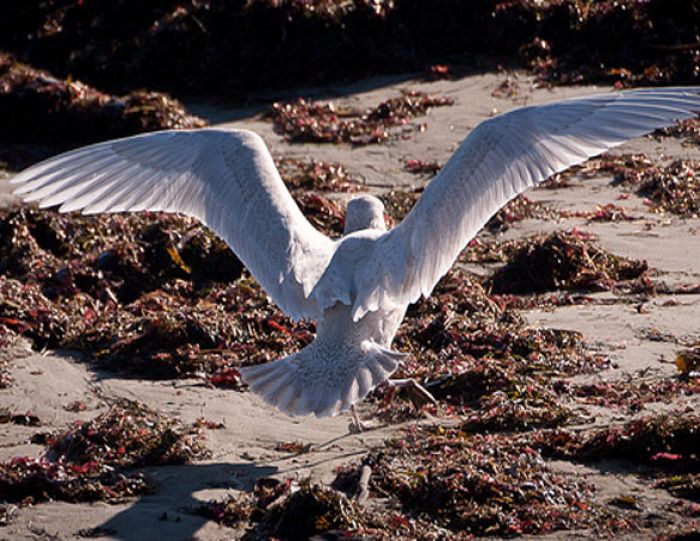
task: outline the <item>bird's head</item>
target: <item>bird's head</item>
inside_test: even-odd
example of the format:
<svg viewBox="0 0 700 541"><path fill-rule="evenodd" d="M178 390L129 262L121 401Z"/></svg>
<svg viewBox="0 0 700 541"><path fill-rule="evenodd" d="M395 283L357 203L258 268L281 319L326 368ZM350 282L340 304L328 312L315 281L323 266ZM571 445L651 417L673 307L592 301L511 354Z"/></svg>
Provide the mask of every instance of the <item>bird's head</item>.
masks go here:
<svg viewBox="0 0 700 541"><path fill-rule="evenodd" d="M384 216L384 205L378 198L370 195L364 195L353 198L348 204L345 219L344 234L348 234L356 231L367 229L375 229L385 231L386 227Z"/></svg>

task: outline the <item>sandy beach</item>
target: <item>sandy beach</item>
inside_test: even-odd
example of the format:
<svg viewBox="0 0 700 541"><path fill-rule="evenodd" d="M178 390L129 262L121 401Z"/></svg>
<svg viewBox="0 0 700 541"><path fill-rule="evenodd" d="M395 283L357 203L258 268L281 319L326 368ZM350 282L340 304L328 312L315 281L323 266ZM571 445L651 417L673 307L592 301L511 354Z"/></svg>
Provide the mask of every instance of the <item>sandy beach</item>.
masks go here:
<svg viewBox="0 0 700 541"><path fill-rule="evenodd" d="M93 527L90 537L131 541L161 539L208 541L239 538L245 529L228 528L187 511L200 504L250 492L257 478L306 479L326 485L335 479L336 467L360 461L368 451L413 425L453 424L451 417L427 417L388 425L358 434L350 434L350 415L326 419L286 417L249 392L213 388L200 378L154 381L101 371L72 352L32 350L28 341L0 350L0 358L8 360L12 384L0 392L0 404L14 412L30 411L40 419L40 427L0 424L0 461L20 456L40 457L46 447L29 442L34 433L64 430L70 423L95 418L119 397L136 400L189 424L201 418L223 423L223 429L203 431L211 457L187 465L145 468L157 485L155 493L117 503L69 503L52 501L26 505L9 504L9 523L0 529L0 540L72 540ZM251 129L262 135L274 155L340 163L373 193L421 187L429 178L408 173L403 166L407 159L433 160L443 164L467 134L482 120L521 106L610 90L603 86L535 88L532 77L522 72L502 72L429 82L407 78L377 78L352 84L297 90L294 94L318 100L331 100L338 106L368 108L403 91L420 91L453 99L455 105L434 108L405 128L406 137L393 138L383 144L362 146L289 143L259 114L271 105L267 101L240 110L209 102L188 103L189 110L216 126ZM660 294L644 298L612 292L590 294L598 302L521 310L530 327L581 331L591 350L610 359L611 367L593 375L573 376L572 382L667 381L677 377L676 352L700 342L700 294ZM700 219L651 212L643 197L612 183L613 174L597 172L592 176L574 173L569 187L528 190L527 198L569 215L609 204L619 205L638 219L615 222L594 222L579 216L520 220L501 233L480 232L482 241L520 239L529 235L576 228L595 234L601 247L618 256L646 260L656 279L669 285L700 284ZM668 528L690 520L677 511L687 503L637 474L634 466L616 460L587 466L572 461L548 460L552 470L573 473L596 486L595 501L605 505L614 498L634 496L643 528L619 533L621 539L653 539ZM642 412L598 405L574 403L586 411L589 428L625 423L637 416L666 411L699 411L700 393L676 396L671 403L647 403ZM615 149L614 154L643 153L664 166L678 159L700 160L700 148L679 138L648 136ZM595 538L591 530L563 531L536 537L546 539ZM311 451L297 455L278 450L280 441L311 444ZM12 205L7 172L0 174L0 206ZM493 94L507 77L513 82L513 96L498 97ZM465 268L481 276L498 265L469 263ZM68 412L65 405L78 401L88 406L84 411ZM364 404L359 410L364 417L372 414L372 407ZM336 194L345 201L349 194Z"/></svg>

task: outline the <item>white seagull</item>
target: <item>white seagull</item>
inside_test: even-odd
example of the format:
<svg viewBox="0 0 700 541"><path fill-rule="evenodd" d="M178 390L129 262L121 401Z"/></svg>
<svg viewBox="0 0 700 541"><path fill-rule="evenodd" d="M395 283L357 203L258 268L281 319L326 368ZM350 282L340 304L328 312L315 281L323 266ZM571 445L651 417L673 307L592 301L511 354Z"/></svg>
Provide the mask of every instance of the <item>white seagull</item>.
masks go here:
<svg viewBox="0 0 700 541"><path fill-rule="evenodd" d="M82 210L84 214L149 210L177 212L197 218L224 239L273 300L292 318L317 320L317 336L310 346L277 361L242 369L243 380L266 401L289 415L333 416L352 407L394 372L404 354L389 349L408 305L429 294L466 245L497 210L521 192L553 175L630 139L694 116L700 111L700 87L635 90L582 97L539 106L525 107L484 121L474 129L432 181L404 221L387 232L381 201L368 194L349 201L343 237L332 240L315 229L305 218L288 192L261 137L250 131L211 128L192 131L163 131L104 142L61 154L19 173L10 181L21 186L14 192L27 201L39 201L42 207L60 205L60 212Z"/></svg>

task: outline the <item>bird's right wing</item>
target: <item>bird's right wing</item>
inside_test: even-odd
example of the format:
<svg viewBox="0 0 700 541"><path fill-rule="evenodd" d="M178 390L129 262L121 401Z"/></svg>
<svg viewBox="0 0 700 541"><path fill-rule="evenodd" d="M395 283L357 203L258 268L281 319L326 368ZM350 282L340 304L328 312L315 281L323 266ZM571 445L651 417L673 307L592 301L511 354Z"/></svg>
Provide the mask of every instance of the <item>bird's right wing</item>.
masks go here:
<svg viewBox="0 0 700 541"><path fill-rule="evenodd" d="M630 139L694 116L700 111L700 87L648 89L597 95L519 109L483 122L469 135L439 173L428 185L420 199L402 223L379 240L367 263L353 278L354 291L353 317L356 321L369 311L414 302L422 295L428 296L440 278L449 270L461 251L498 209L521 192L555 174ZM329 304L329 299L321 299L321 303Z"/></svg>
<svg viewBox="0 0 700 541"><path fill-rule="evenodd" d="M309 295L334 253L335 243L317 230L306 220L286 188L262 139L255 133L241 130L203 129L155 132L96 144L53 157L18 174L10 181L20 186L15 192L26 201L40 201L42 208L61 204L60 211L82 210L86 213L134 211L145 210L178 212L197 218L223 238L278 305L293 318L318 318L320 312L317 303Z"/></svg>

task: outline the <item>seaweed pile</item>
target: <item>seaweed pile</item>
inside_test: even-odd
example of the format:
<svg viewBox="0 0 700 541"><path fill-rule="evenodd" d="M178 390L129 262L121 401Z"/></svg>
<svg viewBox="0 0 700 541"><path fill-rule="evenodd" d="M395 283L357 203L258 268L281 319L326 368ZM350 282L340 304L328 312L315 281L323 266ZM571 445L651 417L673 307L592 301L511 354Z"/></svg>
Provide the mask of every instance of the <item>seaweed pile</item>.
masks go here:
<svg viewBox="0 0 700 541"><path fill-rule="evenodd" d="M418 175L423 175L427 177L432 177L437 174L442 167L442 165L436 161L432 160L408 159L404 163L404 169L410 173Z"/></svg>
<svg viewBox="0 0 700 541"><path fill-rule="evenodd" d="M700 119L696 118L682 120L672 127L661 129L657 133L667 136L685 138L689 139L682 144L689 145L695 144L696 145L700 144Z"/></svg>
<svg viewBox="0 0 700 541"><path fill-rule="evenodd" d="M429 538L438 534L449 537L540 535L557 530L589 529L603 536L647 527L634 498L622 495L603 504L594 499L594 487L577 474L561 472L546 464L545 457L594 463L600 460L621 459L635 462L639 467L637 472L657 487L669 490L675 496L695 501L700 495L699 449L700 419L691 411L637 419L619 427L570 431L565 429L529 431L525 434L471 435L468 423L452 427L415 427L405 430L402 436L373 449L360 462L339 468L333 487L349 494L357 494L363 473L370 473L368 486L371 497L382 498L382 506L368 508L365 522L370 528L361 531L383 539L390 527L393 534L412 539ZM683 513L695 517L697 505L691 503Z"/></svg>
<svg viewBox="0 0 700 541"><path fill-rule="evenodd" d="M559 216L564 217L577 217L586 218L590 222L610 222L633 221L641 218L638 216L630 215L625 208L611 203L603 205L597 205L594 211L559 211Z"/></svg>
<svg viewBox="0 0 700 541"><path fill-rule="evenodd" d="M364 528L368 520L367 516L357 503L336 490L311 484L307 478L299 483L290 480L280 481L270 478L263 478L256 481L252 494L246 494L221 501L213 501L191 510L195 513L229 526L253 526L243 539L283 539L296 540L309 539L315 535L336 531L341 535Z"/></svg>
<svg viewBox="0 0 700 541"><path fill-rule="evenodd" d="M513 223L529 219L550 220L555 220L560 217L560 213L552 209L541 203L533 201L524 195L520 195L512 200L500 209L487 223L485 228L493 233L501 233L507 231Z"/></svg>
<svg viewBox="0 0 700 541"><path fill-rule="evenodd" d="M588 462L615 459L627 460L639 465L640 473L655 480L655 486L664 488L676 496L693 499L700 498L700 419L694 412L677 411L672 413L639 418L620 426L577 433L564 430L538 433L534 444L547 455Z"/></svg>
<svg viewBox="0 0 700 541"><path fill-rule="evenodd" d="M652 209L658 212L667 212L689 218L700 216L700 162L692 161L677 160L666 167L661 168L642 178L636 193L651 201Z"/></svg>
<svg viewBox="0 0 700 541"><path fill-rule="evenodd" d="M277 132L285 135L286 139L294 142L333 143L348 143L358 146L381 143L392 137L391 128L406 126L414 117L424 115L431 107L453 105L451 98L429 96L423 92L403 92L401 96L384 101L375 107L363 112L355 109L337 107L332 103L312 103L300 98L296 102L286 103L274 103L266 116L272 120ZM401 135L406 136L410 133L404 130Z"/></svg>
<svg viewBox="0 0 700 541"><path fill-rule="evenodd" d="M509 202L499 210L485 225L485 229L492 233L501 233L507 231L513 223L529 219L537 219L546 220L557 219L562 216L561 212L552 209L541 203L533 201L524 195L520 195ZM385 204L386 211L394 223L399 223L413 207L421 196L424 188L420 187L412 191L398 190L392 190L379 196ZM421 173L421 167L426 167L426 172L430 172L430 163L420 162L415 167L415 173Z"/></svg>
<svg viewBox="0 0 700 541"><path fill-rule="evenodd" d="M33 340L35 347L72 348L83 352L114 369L124 369L149 377L165 378L207 374L214 383L238 386L237 368L244 359L253 362L271 359L305 344L310 340L310 325L295 326L292 332L289 320L270 303L262 291L248 278L240 278L243 267L225 244L193 220L175 215L110 215L97 218L21 208L2 212L0 258L0 325Z"/></svg>
<svg viewBox="0 0 700 541"><path fill-rule="evenodd" d="M654 539L654 541L697 541L700 537L700 523L693 521L688 525L678 526L674 526L665 531Z"/></svg>
<svg viewBox="0 0 700 541"><path fill-rule="evenodd" d="M193 512L229 526L247 528L244 539L280 538L287 539L303 539L317 535L380 539L421 539L436 538L467 539L477 536L508 536L544 534L558 530L585 529L610 532L633 529L630 517L594 502L594 487L577 475L557 472L546 465L540 452L516 436L492 435L471 435L459 428L415 428L371 450L360 463L341 466L331 487L323 488L304 480L298 484L289 479L282 481L264 478L257 481L252 492L198 506ZM383 499L381 505L366 501L368 497Z"/></svg>
<svg viewBox="0 0 700 541"><path fill-rule="evenodd" d="M385 211L389 216L392 226L400 222L410 211L421 196L424 188L420 187L412 191L398 190L393 190L379 195L385 207Z"/></svg>
<svg viewBox="0 0 700 541"><path fill-rule="evenodd" d="M489 284L494 293L519 294L552 291L561 289L576 290L603 291L623 286L644 277L648 267L645 261L631 260L611 254L595 244L593 235L575 229L568 231L557 231L547 236L530 239L511 255L506 265L496 271L489 279Z"/></svg>
<svg viewBox="0 0 700 541"><path fill-rule="evenodd" d="M693 347L679 351L676 356L676 366L683 377L689 379L693 377L700 377L700 344Z"/></svg>
<svg viewBox="0 0 700 541"><path fill-rule="evenodd" d="M12 384L13 379L9 371L10 363L11 359L19 355L21 350L17 347L23 342L21 336L9 328L0 323L0 390L8 387ZM13 354L6 354L11 351Z"/></svg>
<svg viewBox="0 0 700 541"><path fill-rule="evenodd" d="M470 69L493 69L502 66L525 66L538 76L541 84L597 82L641 85L697 82L699 61L697 4L692 0L616 0L478 1L444 0L425 2L414 0L313 0L229 2L163 0L146 4L136 0L46 1L5 0L0 25L0 48L21 55L23 59L66 78L69 74L116 94L143 87L178 93L210 93L239 98L257 90L314 84L374 74L425 70L431 78Z"/></svg>
<svg viewBox="0 0 700 541"><path fill-rule="evenodd" d="M700 378L694 377L666 379L647 381L636 381L633 377L629 380L586 383L569 383L559 380L555 385L555 390L558 395L578 399L579 402L610 408L623 408L631 414L642 411L651 403L670 403L679 396L689 396L700 393Z"/></svg>
<svg viewBox="0 0 700 541"><path fill-rule="evenodd" d="M198 440L200 431L194 427L183 427L174 420L137 402L120 398L108 411L85 423L77 423L60 434L36 434L32 441L47 445L46 453L40 458L17 457L0 465L0 493L5 502L33 503L48 499L68 501L118 500L151 491L154 487L144 474L134 469L143 467L186 463L193 459L205 457L207 453Z"/></svg>
<svg viewBox="0 0 700 541"><path fill-rule="evenodd" d="M655 164L645 154L624 154L622 155L605 155L589 161L586 166L587 174L592 175L601 172L612 173L614 183L623 186L633 188L638 195L645 198L651 210L655 212L667 212L687 218L697 217L700 213L700 163L693 160L676 160L664 166Z"/></svg>
<svg viewBox="0 0 700 541"><path fill-rule="evenodd" d="M295 200L310 223L325 234L336 237L341 236L344 228L345 211L339 201L330 199L318 194L300 191L294 195Z"/></svg>
<svg viewBox="0 0 700 541"><path fill-rule="evenodd" d="M49 153L45 147L65 149L102 140L162 129L191 128L204 126L204 121L188 114L182 104L163 94L154 92L136 91L120 97L106 94L80 82L70 79L58 79L47 73L17 62L12 56L0 52L0 144L5 148L0 148L0 164L15 169L23 167Z"/></svg>
<svg viewBox="0 0 700 541"><path fill-rule="evenodd" d="M430 297L411 306L395 340L396 348L410 354L398 370L396 377L411 377L423 383L438 400L438 406L428 405L422 408L428 412L471 416L473 429L493 429L524 430L538 426L556 426L577 420L577 414L558 404L553 389L553 378L596 372L608 366L609 362L605 357L591 353L581 335L573 331L528 328L520 315L488 294L482 285L463 270L455 268L440 281ZM378 414L386 420L393 421L419 414L396 388L379 388L374 393Z"/></svg>
<svg viewBox="0 0 700 541"><path fill-rule="evenodd" d="M421 429L417 428L406 432L402 438L390 441L370 452L361 464L341 469L335 483L339 488L355 485L362 467L368 466L372 473L369 486L371 495L387 499L394 518L388 516L383 520L396 528L396 535L414 538L427 538L427 534L442 530L447 537L466 538L470 536L540 534L565 529L614 527L620 521L613 512L595 504L592 499L593 487L574 475L555 472L546 465L539 452L528 445L509 437L469 435L455 428ZM422 531L411 531L410 525L426 528Z"/></svg>
<svg viewBox="0 0 700 541"><path fill-rule="evenodd" d="M275 159L275 163L288 188L293 191L297 190L329 192L354 192L367 190L346 169L342 164L325 162L313 160L303 160L295 158L282 157Z"/></svg>

